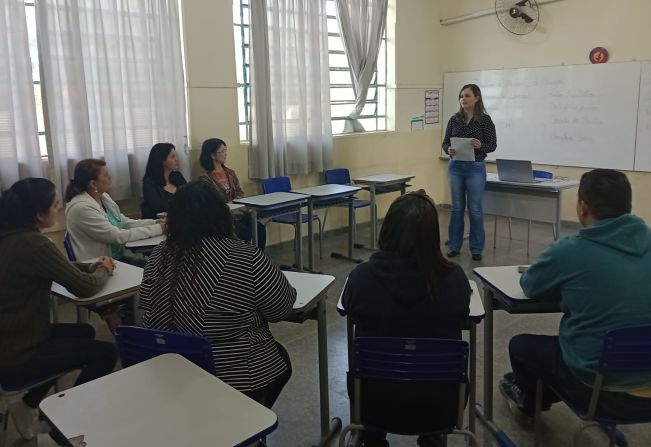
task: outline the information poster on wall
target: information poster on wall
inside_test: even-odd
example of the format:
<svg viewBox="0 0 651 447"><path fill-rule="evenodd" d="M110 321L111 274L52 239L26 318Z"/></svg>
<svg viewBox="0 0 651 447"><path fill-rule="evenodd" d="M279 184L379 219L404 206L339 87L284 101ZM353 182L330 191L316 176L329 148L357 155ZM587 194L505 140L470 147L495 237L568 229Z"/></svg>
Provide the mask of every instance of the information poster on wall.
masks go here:
<svg viewBox="0 0 651 447"><path fill-rule="evenodd" d="M430 90L425 90L425 111L424 115L425 119L425 124L435 124L440 122L439 120L440 106L439 102L440 94L440 90L436 89Z"/></svg>

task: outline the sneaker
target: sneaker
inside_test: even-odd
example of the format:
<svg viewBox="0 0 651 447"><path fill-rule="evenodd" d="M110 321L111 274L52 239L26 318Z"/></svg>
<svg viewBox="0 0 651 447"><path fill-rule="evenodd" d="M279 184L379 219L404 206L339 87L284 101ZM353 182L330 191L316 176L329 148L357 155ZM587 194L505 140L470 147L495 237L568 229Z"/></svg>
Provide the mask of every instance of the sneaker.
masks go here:
<svg viewBox="0 0 651 447"><path fill-rule="evenodd" d="M527 396L518 383L517 378L513 372L508 372L499 383L499 389L501 393L506 400L512 413L528 424L533 424L534 410L535 412L533 405L528 403ZM543 404L542 411L550 410L551 404Z"/></svg>
<svg viewBox="0 0 651 447"><path fill-rule="evenodd" d="M451 250L450 249L447 253L447 257L451 257L450 258L458 256L460 253L459 251Z"/></svg>
<svg viewBox="0 0 651 447"><path fill-rule="evenodd" d="M482 259L482 254L477 253L473 253L472 256L472 260L475 261L481 261Z"/></svg>
<svg viewBox="0 0 651 447"><path fill-rule="evenodd" d="M20 436L25 440L30 440L34 438L36 434L34 431L34 426L38 419L38 410L30 407L24 403L22 399L21 399L9 405L8 411Z"/></svg>

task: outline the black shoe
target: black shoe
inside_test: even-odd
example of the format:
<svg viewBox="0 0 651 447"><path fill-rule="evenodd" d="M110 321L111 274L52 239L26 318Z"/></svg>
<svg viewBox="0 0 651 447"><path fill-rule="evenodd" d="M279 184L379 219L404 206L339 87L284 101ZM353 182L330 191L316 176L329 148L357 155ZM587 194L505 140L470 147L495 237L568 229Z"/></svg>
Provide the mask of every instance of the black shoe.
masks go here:
<svg viewBox="0 0 651 447"><path fill-rule="evenodd" d="M474 253L472 255L472 260L477 261L481 261L482 259L482 254Z"/></svg>
<svg viewBox="0 0 651 447"><path fill-rule="evenodd" d="M447 257L451 257L450 258L458 256L460 253L459 251L451 250L450 249L447 253Z"/></svg>
<svg viewBox="0 0 651 447"><path fill-rule="evenodd" d="M445 435L420 435L417 439L417 445L420 447L441 447L444 443Z"/></svg>
<svg viewBox="0 0 651 447"><path fill-rule="evenodd" d="M530 399L518 383L517 378L513 372L508 372L499 383L499 389L504 398L508 401L509 407L513 413L525 419L526 422L531 423L533 422L534 412L534 407L533 398ZM550 409L551 405L543 403L541 410L546 411Z"/></svg>

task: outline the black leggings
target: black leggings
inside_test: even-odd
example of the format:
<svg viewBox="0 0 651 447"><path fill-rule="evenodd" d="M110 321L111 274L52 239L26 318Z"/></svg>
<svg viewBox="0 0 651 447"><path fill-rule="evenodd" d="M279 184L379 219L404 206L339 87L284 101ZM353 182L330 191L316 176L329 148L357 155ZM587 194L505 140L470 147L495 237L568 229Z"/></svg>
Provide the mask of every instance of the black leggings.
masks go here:
<svg viewBox="0 0 651 447"><path fill-rule="evenodd" d="M106 375L112 372L117 360L117 351L112 343L94 340L95 332L93 327L87 324L52 324L51 329L51 337L39 346L29 360L20 365L7 367L0 367L0 382L22 382L35 380L77 369L81 369L81 373L77 378L74 385L78 385ZM32 389L24 395L23 400L29 407L36 408L55 382L49 382Z"/></svg>
<svg viewBox="0 0 651 447"><path fill-rule="evenodd" d="M279 353L287 365L287 370L267 385L259 389L242 393L268 408L271 409L285 385L289 380L292 374L292 369L289 356L285 348L280 343L276 342L276 344Z"/></svg>

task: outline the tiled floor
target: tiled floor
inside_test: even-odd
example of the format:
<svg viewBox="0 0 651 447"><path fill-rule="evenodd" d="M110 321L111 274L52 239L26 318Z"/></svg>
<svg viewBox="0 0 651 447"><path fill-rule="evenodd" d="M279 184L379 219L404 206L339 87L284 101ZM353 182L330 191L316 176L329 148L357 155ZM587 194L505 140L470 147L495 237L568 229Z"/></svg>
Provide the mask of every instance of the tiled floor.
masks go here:
<svg viewBox="0 0 651 447"><path fill-rule="evenodd" d="M274 336L288 349L293 365L293 376L273 409L279 416L279 427L268 439L268 445L274 447L315 446L319 437L319 420L317 339L316 322L310 321L303 324L283 323L271 325ZM347 274L354 265L347 262L326 257L331 250L345 251L346 238L343 233L329 233L324 241L324 259L316 261L316 268L337 278L330 290L327 306L330 403L331 417L340 417L345 424L349 419L348 401L345 384L346 358L346 321L336 313L335 306ZM506 220L498 220L497 248L493 249L492 218L486 221L487 245L482 262L473 262L466 250L455 261L462 265L471 279L474 266L526 264L532 262L537 254L553 239L550 225L532 223L530 257L526 252L527 222L513 220L513 239L509 241ZM557 332L560 315L511 315L499 310L494 319L494 376L496 381L510 369L507 349L509 338L521 332L552 334ZM544 446L569 446L578 420L564 405L558 404L543 416ZM495 388L495 421L518 446L533 446L532 430L515 422L502 397ZM634 426L621 428L627 435L630 446L651 446L651 426ZM483 379L483 332L480 324L478 331L478 366L477 401L482 402ZM279 247L269 247L268 255L279 263L290 263L293 258L290 244ZM607 438L597 431L591 431L584 438L584 446L608 446ZM389 436L392 446L416 446L415 438ZM111 336L98 318L94 319L100 338L110 340ZM74 321L74 310L70 304L61 306L65 321ZM358 233L361 243L368 239L368 226L361 225ZM463 439L453 435L447 443L451 446L465 445ZM479 437L485 446L493 445L490 437L484 435L479 424ZM39 436L39 446L54 446L47 436ZM441 228L447 228L448 211L441 210ZM366 250L356 250L356 256L367 258L371 253ZM577 229L566 224L561 234L569 234ZM10 446L17 436L10 424ZM36 445L15 440L14 446ZM219 445L217 433L215 445Z"/></svg>

